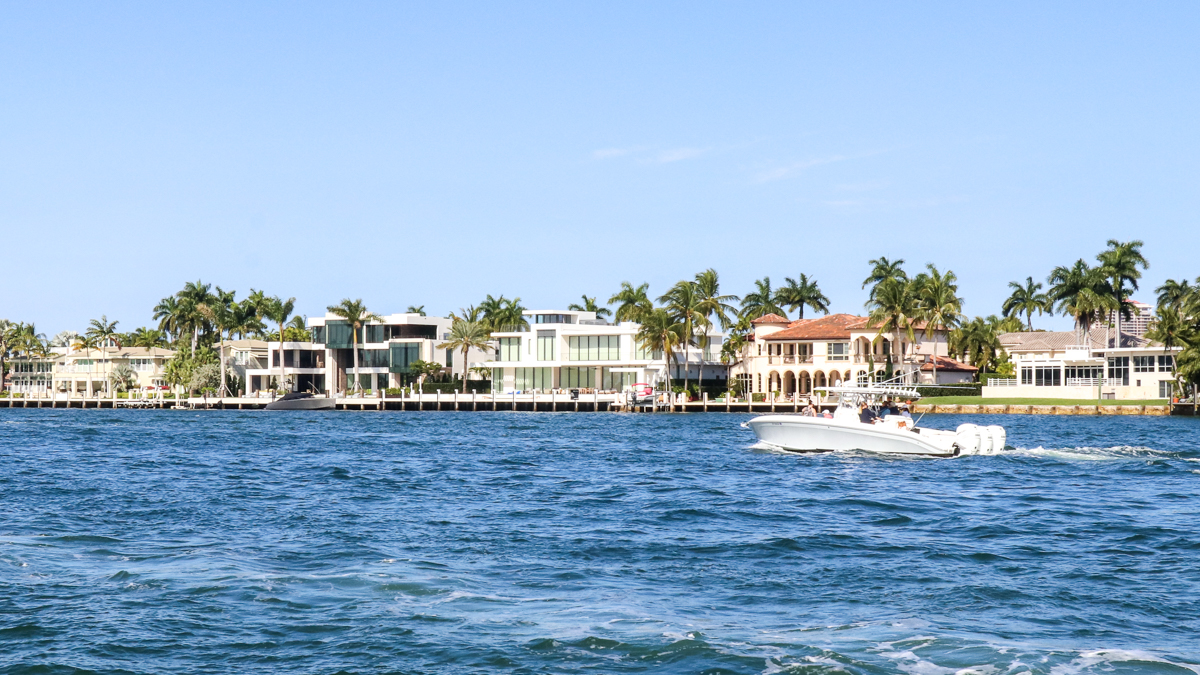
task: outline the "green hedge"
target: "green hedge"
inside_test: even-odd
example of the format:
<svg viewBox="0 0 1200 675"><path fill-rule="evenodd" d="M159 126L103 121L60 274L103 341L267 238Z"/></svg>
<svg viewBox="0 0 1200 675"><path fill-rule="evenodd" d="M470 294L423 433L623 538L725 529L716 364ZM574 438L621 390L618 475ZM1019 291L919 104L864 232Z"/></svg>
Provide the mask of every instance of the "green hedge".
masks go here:
<svg viewBox="0 0 1200 675"><path fill-rule="evenodd" d="M982 396L982 384L976 383L968 383L960 385L950 386L926 385L918 385L914 387L923 397L942 397L946 396L969 397L973 397Z"/></svg>

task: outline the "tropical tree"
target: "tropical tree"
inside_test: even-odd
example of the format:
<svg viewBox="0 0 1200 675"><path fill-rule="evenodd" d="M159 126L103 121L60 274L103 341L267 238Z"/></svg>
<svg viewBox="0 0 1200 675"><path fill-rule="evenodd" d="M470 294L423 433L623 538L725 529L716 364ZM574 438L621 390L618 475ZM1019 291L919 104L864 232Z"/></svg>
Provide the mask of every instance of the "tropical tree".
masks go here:
<svg viewBox="0 0 1200 675"><path fill-rule="evenodd" d="M97 339L101 347L105 347L112 346L121 347L120 343L116 339L118 335L116 328L119 322L115 321L109 322L106 316L102 315L101 319L94 319L90 321L87 334Z"/></svg>
<svg viewBox="0 0 1200 675"><path fill-rule="evenodd" d="M1139 240L1126 242L1110 239L1107 243L1108 248L1097 256L1100 266L1100 272L1107 280L1113 307L1115 311L1116 344L1118 348L1122 347L1121 318L1132 318L1133 307L1128 298L1127 286L1135 290L1139 290L1138 281L1141 277L1140 269L1148 269L1149 263L1141 252L1143 242Z"/></svg>
<svg viewBox="0 0 1200 675"><path fill-rule="evenodd" d="M740 302L741 308L740 317L751 320L770 314L776 314L787 318L787 313L776 303L776 295L773 291L769 277L754 281L755 289L742 297Z"/></svg>
<svg viewBox="0 0 1200 675"><path fill-rule="evenodd" d="M156 329L151 329L144 327L139 327L130 336L132 346L136 347L147 348L159 347L166 342L167 337L164 331Z"/></svg>
<svg viewBox="0 0 1200 675"><path fill-rule="evenodd" d="M1190 386L1194 395L1200 382L1200 278L1197 287L1190 287L1186 281L1180 283L1169 279L1159 290L1159 304L1155 319L1146 333L1146 337L1162 344L1165 352L1178 348L1182 350L1174 358L1176 383L1180 390L1186 391Z"/></svg>
<svg viewBox="0 0 1200 675"><path fill-rule="evenodd" d="M125 392L137 386L138 380L136 373L128 364L119 364L109 373L108 378L110 386L116 391L121 392Z"/></svg>
<svg viewBox="0 0 1200 675"><path fill-rule="evenodd" d="M961 323L962 300L958 295L957 277L953 271L940 272L933 263L928 263L927 272L921 275L921 281L916 287L916 295L918 306L918 317L925 325L924 333L926 338L934 337L933 383L937 385L937 342L936 335L938 331L951 331Z"/></svg>
<svg viewBox="0 0 1200 675"><path fill-rule="evenodd" d="M1186 279L1180 282L1173 279L1169 279L1156 289L1158 308L1164 308L1181 309L1188 299L1192 298L1200 285L1200 278L1197 278L1197 287L1192 287Z"/></svg>
<svg viewBox="0 0 1200 675"><path fill-rule="evenodd" d="M1001 348L996 332L990 320L979 317L975 317L950 333L950 349L951 353L971 363L978 369L978 373L988 372L990 364L996 361Z"/></svg>
<svg viewBox="0 0 1200 675"><path fill-rule="evenodd" d="M1023 313L1026 315L1027 329L1032 332L1031 318L1034 312L1041 314L1047 311L1053 311L1053 304L1046 293L1040 292L1043 286L1040 282L1034 282L1029 276L1023 285L1015 281L1009 282L1008 286L1013 290L1002 306L1004 316L1018 316Z"/></svg>
<svg viewBox="0 0 1200 675"><path fill-rule="evenodd" d="M1106 316L1109 311L1115 308L1113 300L1114 295L1103 271L1098 268L1091 268L1084 260L1079 259L1070 267L1060 266L1055 268L1048 277L1049 289L1048 295L1058 312L1074 317L1076 330L1082 329L1083 334L1078 344L1090 344L1090 333L1092 324Z"/></svg>
<svg viewBox="0 0 1200 675"><path fill-rule="evenodd" d="M96 337L86 334L77 336L71 347L72 351L82 351L87 356L91 351L99 348L100 343Z"/></svg>
<svg viewBox="0 0 1200 675"><path fill-rule="evenodd" d="M475 305L469 305L468 307L459 309L457 314L452 311L449 315L452 321L465 321L479 323L486 328L487 324L484 318L483 312L481 308Z"/></svg>
<svg viewBox="0 0 1200 675"><path fill-rule="evenodd" d="M723 330L728 330L735 320L738 311L730 304L740 299L734 295L724 295L720 293L720 283L718 274L714 269L710 268L695 275L694 285L697 298L697 311L704 320L701 324L702 332L699 341L702 356L699 380L699 387L703 389L704 355L708 349L710 341L709 332L715 322Z"/></svg>
<svg viewBox="0 0 1200 675"><path fill-rule="evenodd" d="M464 368L468 362L469 349L475 349L487 352L490 347L488 340L490 335L486 327L478 323L459 320L453 323L450 332L450 339L445 343L438 345L439 349L457 350L462 352ZM467 393L467 378L464 370L462 392Z"/></svg>
<svg viewBox="0 0 1200 675"><path fill-rule="evenodd" d="M418 360L414 360L409 365L410 371L418 377L418 385L423 385L424 381L430 376L440 373L445 369L440 363Z"/></svg>
<svg viewBox="0 0 1200 675"><path fill-rule="evenodd" d="M285 337L283 341L292 342L306 342L312 340L312 335L307 326L307 316L294 316L287 324L284 330Z"/></svg>
<svg viewBox="0 0 1200 675"><path fill-rule="evenodd" d="M900 277L892 277L878 282L872 291L872 298L865 304L868 311L869 324L877 329L876 339L888 332L893 335L892 347L889 351L889 359L895 347L899 346L901 333L907 334L910 343L915 341L915 327L923 312L917 292L923 284ZM902 346L899 357L903 363L904 355Z"/></svg>
<svg viewBox="0 0 1200 675"><path fill-rule="evenodd" d="M520 303L520 298L507 299L502 295L497 298L489 294L480 304L478 309L482 316L482 321L490 333L497 332L518 330L528 327L528 321L524 315L525 309Z"/></svg>
<svg viewBox="0 0 1200 675"><path fill-rule="evenodd" d="M264 291L251 288L250 294L240 303L242 316L245 320L241 327L245 332L261 338L266 327L264 320L270 319L267 315L274 298L266 295Z"/></svg>
<svg viewBox="0 0 1200 675"><path fill-rule="evenodd" d="M170 335L172 341L178 340L186 322L185 313L178 297L173 295L162 298L153 310L153 318L158 321L158 328Z"/></svg>
<svg viewBox="0 0 1200 675"><path fill-rule="evenodd" d="M176 294L178 299L177 310L179 314L179 330L192 332L191 351L195 352L202 332L207 333L210 326L207 318L211 313L208 307L209 303L218 299L211 294L211 286L198 280L194 282L187 282L182 290Z"/></svg>
<svg viewBox="0 0 1200 675"><path fill-rule="evenodd" d="M69 347L78 335L75 331L65 330L56 334L50 341L50 346L55 347Z"/></svg>
<svg viewBox="0 0 1200 675"><path fill-rule="evenodd" d="M647 316L654 310L653 304L648 296L649 283L643 283L635 288L630 282L626 281L621 283L621 289L608 299L608 304L615 304L617 308L613 319L618 323L627 322L642 323Z"/></svg>
<svg viewBox="0 0 1200 675"><path fill-rule="evenodd" d="M426 316L424 305L416 306L409 305L406 310L406 313L413 314L417 314L423 317Z"/></svg>
<svg viewBox="0 0 1200 675"><path fill-rule="evenodd" d="M671 362L673 358L673 351L683 340L683 327L675 321L667 310L659 308L642 317L641 325L635 339L647 351L662 351L665 355L667 390L671 391Z"/></svg>
<svg viewBox="0 0 1200 675"><path fill-rule="evenodd" d="M6 319L0 319L0 393L4 393L4 386L5 360L16 338L17 332L17 325Z"/></svg>
<svg viewBox="0 0 1200 675"><path fill-rule="evenodd" d="M295 308L295 297L290 297L286 301L275 295L266 303L265 312L266 318L277 323L279 327L279 387L283 388L285 380L283 344L285 340L285 325Z"/></svg>
<svg viewBox="0 0 1200 675"><path fill-rule="evenodd" d="M700 301L695 282L685 280L678 282L662 296L658 300L669 314L672 320L681 326L681 343L684 359L685 372L684 377L684 387L687 391L690 376L690 347L695 341L695 329L697 325L707 325L708 321L700 311Z"/></svg>
<svg viewBox="0 0 1200 675"><path fill-rule="evenodd" d="M598 305L595 297L590 297L582 294L582 304L578 303L573 303L568 305L567 310L578 311L592 312L598 317L607 317L612 315L612 311L606 307Z"/></svg>
<svg viewBox="0 0 1200 675"><path fill-rule="evenodd" d="M337 305L327 307L328 312L343 319L351 325L354 381L353 391L358 392L362 390L359 374L359 363L357 343L357 339L360 331L367 322L382 320L380 316L368 310L361 299L352 300L345 298Z"/></svg>
<svg viewBox="0 0 1200 675"><path fill-rule="evenodd" d="M785 278L785 284L776 291L775 300L778 305L798 312L797 319L804 319L805 306L825 314L829 313L829 300L820 290L816 279L810 280L806 274L801 273L798 281L789 277Z"/></svg>
<svg viewBox="0 0 1200 675"><path fill-rule="evenodd" d="M880 258L867 261L872 265L871 273L862 283L863 290L871 286L869 300L874 300L879 284L888 280L895 280L908 281L908 277L902 266L906 260L900 259L893 261L881 256Z"/></svg>
<svg viewBox="0 0 1200 675"><path fill-rule="evenodd" d="M218 350L220 385L216 395L221 398L232 395L227 386L226 373L226 355L224 347L224 342L227 334L233 334L245 320L239 304L235 301L236 291L224 291L221 287L217 286L210 299L200 307L201 314L216 328L219 346Z"/></svg>

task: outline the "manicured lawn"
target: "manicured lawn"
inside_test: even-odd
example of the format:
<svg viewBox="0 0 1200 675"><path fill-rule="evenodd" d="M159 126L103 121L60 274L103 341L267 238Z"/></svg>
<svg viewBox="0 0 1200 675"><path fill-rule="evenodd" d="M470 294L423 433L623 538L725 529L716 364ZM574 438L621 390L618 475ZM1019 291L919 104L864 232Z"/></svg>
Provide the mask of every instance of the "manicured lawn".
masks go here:
<svg viewBox="0 0 1200 675"><path fill-rule="evenodd" d="M968 405L1166 405L1170 402L1166 399L1150 400L1135 400L1087 399L1083 400L1071 399L1039 398L991 398L960 396L954 397L932 397L919 399L918 403L923 404Z"/></svg>

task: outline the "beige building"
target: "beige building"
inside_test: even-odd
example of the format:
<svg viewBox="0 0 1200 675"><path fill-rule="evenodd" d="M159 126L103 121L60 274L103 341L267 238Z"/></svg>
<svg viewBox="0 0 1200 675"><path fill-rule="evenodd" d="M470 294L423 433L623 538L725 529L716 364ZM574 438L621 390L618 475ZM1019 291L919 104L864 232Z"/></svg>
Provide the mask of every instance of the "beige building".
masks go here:
<svg viewBox="0 0 1200 675"><path fill-rule="evenodd" d="M781 396L808 395L817 387L884 379L890 356L893 374L899 382L933 384L936 358L936 383L941 384L971 382L977 369L949 358L946 331L939 330L926 337L923 326L915 330L915 342L902 332L897 343L893 334L879 335L867 317L845 314L835 314L811 319L791 320L772 313L752 321L753 333L740 361L733 369L734 376L745 379L749 390L755 393L778 392Z"/></svg>
<svg viewBox="0 0 1200 675"><path fill-rule="evenodd" d="M53 387L58 392L64 392L71 396L93 396L100 392L111 393L109 375L119 366L126 365L134 372L138 388L165 386L163 364L174 355L175 351L160 348L124 347L105 347L98 349L70 353L56 357L53 375Z"/></svg>
<svg viewBox="0 0 1200 675"><path fill-rule="evenodd" d="M999 338L1001 345L1009 354L1014 366L1016 377L1009 379L991 379L983 389L984 398L1034 398L1150 400L1171 398L1174 379L1174 360L1181 348L1165 349L1159 344L1123 331L1119 345L1114 330L1102 326L1091 330L1087 339L1081 345L1081 334L1074 332L1027 332L1002 334Z"/></svg>

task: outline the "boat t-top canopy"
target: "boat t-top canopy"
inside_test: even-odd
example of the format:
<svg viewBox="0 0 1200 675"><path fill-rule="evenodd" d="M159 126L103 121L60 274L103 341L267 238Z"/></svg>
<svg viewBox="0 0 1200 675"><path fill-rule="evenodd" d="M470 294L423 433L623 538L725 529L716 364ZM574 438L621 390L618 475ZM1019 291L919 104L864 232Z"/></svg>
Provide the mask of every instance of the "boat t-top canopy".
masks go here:
<svg viewBox="0 0 1200 675"><path fill-rule="evenodd" d="M849 385L822 387L815 387L813 389L841 395L847 394L861 396L885 396L915 398L920 398L921 394L914 388L882 384L870 384L858 386Z"/></svg>

